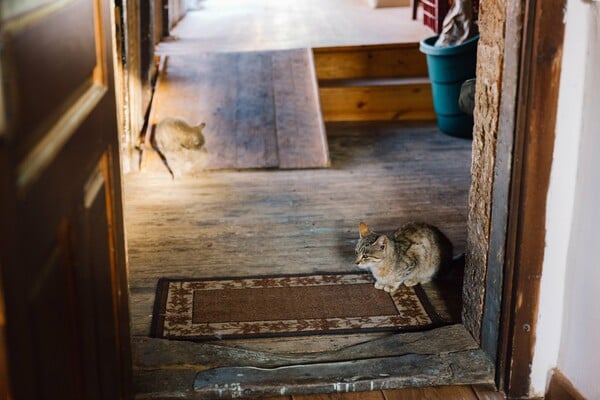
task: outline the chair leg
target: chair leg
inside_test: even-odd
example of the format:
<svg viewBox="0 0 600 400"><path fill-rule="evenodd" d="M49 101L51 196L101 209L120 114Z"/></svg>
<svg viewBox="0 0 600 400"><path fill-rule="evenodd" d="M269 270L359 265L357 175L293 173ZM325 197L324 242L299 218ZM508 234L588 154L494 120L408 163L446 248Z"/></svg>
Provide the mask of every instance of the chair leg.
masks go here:
<svg viewBox="0 0 600 400"><path fill-rule="evenodd" d="M417 12L419 0L411 0L412 14L412 19L415 20L417 19Z"/></svg>

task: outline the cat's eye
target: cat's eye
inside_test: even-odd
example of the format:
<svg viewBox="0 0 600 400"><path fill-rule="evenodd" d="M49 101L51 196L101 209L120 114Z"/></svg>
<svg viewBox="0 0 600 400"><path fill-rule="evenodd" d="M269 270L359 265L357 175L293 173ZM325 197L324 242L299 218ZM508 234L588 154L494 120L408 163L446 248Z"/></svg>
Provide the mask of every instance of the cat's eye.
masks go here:
<svg viewBox="0 0 600 400"><path fill-rule="evenodd" d="M369 258L369 256L365 254L366 255L363 255L362 259L367 260L365 259Z"/></svg>

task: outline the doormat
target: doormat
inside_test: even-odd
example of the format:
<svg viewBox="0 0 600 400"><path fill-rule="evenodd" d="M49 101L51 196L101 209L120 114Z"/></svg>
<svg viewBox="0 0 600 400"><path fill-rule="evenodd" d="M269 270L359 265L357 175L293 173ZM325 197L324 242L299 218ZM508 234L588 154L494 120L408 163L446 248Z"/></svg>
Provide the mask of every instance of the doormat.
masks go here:
<svg viewBox="0 0 600 400"><path fill-rule="evenodd" d="M444 324L434 309L420 285L409 288L403 285L393 295L374 288L372 275L364 273L329 273L325 274L297 275L218 279L161 279L158 284L151 331L152 337L185 340L206 340L353 333L426 330Z"/></svg>

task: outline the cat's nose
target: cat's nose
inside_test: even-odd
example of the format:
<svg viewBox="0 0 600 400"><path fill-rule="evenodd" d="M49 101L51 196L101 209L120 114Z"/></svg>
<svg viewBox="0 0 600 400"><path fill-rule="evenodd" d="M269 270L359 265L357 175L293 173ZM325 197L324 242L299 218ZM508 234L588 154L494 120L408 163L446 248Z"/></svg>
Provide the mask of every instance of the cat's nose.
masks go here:
<svg viewBox="0 0 600 400"><path fill-rule="evenodd" d="M355 261L356 266L357 265L361 263L360 262L361 258L357 258Z"/></svg>

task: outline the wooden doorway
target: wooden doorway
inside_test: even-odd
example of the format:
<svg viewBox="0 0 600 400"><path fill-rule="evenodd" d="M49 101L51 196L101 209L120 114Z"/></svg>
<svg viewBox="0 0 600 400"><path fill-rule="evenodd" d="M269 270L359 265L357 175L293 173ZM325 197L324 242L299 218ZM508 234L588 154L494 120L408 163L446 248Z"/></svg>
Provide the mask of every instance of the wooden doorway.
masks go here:
<svg viewBox="0 0 600 400"><path fill-rule="evenodd" d="M539 192L531 192L524 197L518 198L521 182L509 173L515 164L518 169L538 168L531 164L523 167L520 163L524 156L536 161L534 147L521 148L527 134L522 124L516 123L517 108L521 119L537 115L538 111L529 106L518 109L517 104L528 104L521 101L531 95L531 91L535 89L529 78L533 75L529 62L531 53L549 51L553 58L551 81L556 82L558 75L557 64L560 60L561 30L554 30L555 35L547 42L540 40L542 33L561 25L558 20L552 20L561 13L544 14L540 4L532 1L524 5L513 1L501 6L489 5L482 15L494 18L499 15L500 25L490 27L496 36L506 27L506 33L496 59L498 68L491 72L495 79L490 82L499 95L490 115L493 121L487 132L492 136L485 138L486 144L492 145L489 157L481 158L478 167L487 172L477 177L478 182L487 181L492 183L480 199L486 210L482 220L476 221L484 235L472 238L479 243L479 254L485 254L471 267L483 272L475 278L481 289L486 281L486 290L478 289L474 298L478 305L468 312L470 320L477 322L469 327L473 335L479 339L487 353L497 361L497 384L515 396L525 394L528 380L528 357L506 362L511 356L507 352L513 339L518 336L526 338L522 345L529 346L535 324L532 318L535 307L516 310L509 300L502 302L503 297L508 300L512 288L524 279L525 272L513 279L513 268L517 268L511 251L521 234L507 234L523 227L526 222L520 217L516 219L514 211L519 209L518 203L534 193L543 197L545 188L542 181ZM528 309L527 323L521 325L522 331L517 330L509 321ZM547 163L540 167L546 175L550 169ZM541 152L547 156L552 152L547 145ZM537 290L534 286L531 292L534 305ZM538 257L531 265L542 266ZM550 111L555 105L550 101L547 105ZM509 379L513 382L512 386L519 389L510 389ZM513 368L521 369L518 374L513 373ZM551 143L553 137L549 134L547 143ZM499 334L503 344L498 348ZM551 123L543 129L553 129ZM562 10L561 6L557 5L556 10ZM539 175L543 182L545 175ZM504 252L508 245L508 253Z"/></svg>
<svg viewBox="0 0 600 400"><path fill-rule="evenodd" d="M527 184L531 189L523 191L509 203L514 211L518 205L523 205L522 210L518 218L511 217L512 228L508 231L516 233L509 237L510 246L521 243L522 238L527 232L527 228L534 229L540 225L530 224L531 220L525 216L530 215L536 223L540 223L540 214L527 214L538 205L528 206L526 200L530 200L533 193L540 197L543 204L544 174L548 172L547 159L540 164L537 163L536 154L542 153L547 155L550 150L546 147L535 147L539 144L534 141L532 145L528 144L527 135L532 137L538 126L545 127L549 133L553 128L534 116L540 116L536 101L543 101L541 97L537 98L530 93L536 93L543 85L542 79L529 79L533 74L533 65L544 66L544 54L553 54L553 60L559 59L560 55L561 32L548 36L549 42L541 39L546 37L544 32L550 32L556 24L560 25L559 11L544 15L550 18L550 22L543 17L541 2L530 1L525 9L521 9L516 2L509 2L507 11L513 20L509 32L520 38L522 24L518 21L529 21L524 36L525 40L522 54L519 49L505 50L505 56L509 53L518 55L512 59L517 64L513 64L513 71L518 70L522 71L519 80L512 78L516 83L507 85L504 89L515 87L520 84L519 98L525 98L535 100L531 102L523 102L522 116L527 116L531 122L530 128L526 133L522 128L516 127L516 138L527 145L520 147L524 152L517 155L522 160L526 160L519 171L520 175L526 177ZM511 395L518 396L526 393L527 388L528 364L530 357L530 344L536 328L532 317L535 313L535 294L537 290L536 286L530 287L525 282L536 282L539 277L540 258L530 260L525 259L528 253L517 252L519 258L509 255L507 263L515 266L515 274L512 280L509 274L506 278L505 290L509 291L513 288L517 288L512 298L519 298L520 293L533 293L533 297L521 307L506 301L503 316L495 322L500 322L503 329L503 349L515 348L523 350L524 357L515 357L515 353L510 353L506 350L501 350L499 356L506 362L498 364L499 375L503 375L497 380L501 385L511 391ZM6 276L11 276L11 272L7 272L8 267L17 264L17 257L8 245L16 240L14 235L17 231L22 232L24 225L17 224L16 215L12 211L22 206L21 200L16 197L15 185L16 173L5 174L4 171L13 171L16 165L15 156L18 152L9 151L13 136L11 128L12 120L3 118L1 124L3 129L0 135L2 146L2 151L0 159L3 166L1 180L3 186L2 207L2 216L7 218L8 223L2 225L2 271L4 282L3 298L9 299L12 294L7 292L7 281ZM112 175L110 176L105 173L95 174L96 179L87 181L93 183L92 187L102 189L110 186L98 184L103 182L118 182L119 174L115 172L115 157L109 159L109 169ZM15 314L14 303L12 300L7 302L7 310L0 320L0 327L8 332L7 340L11 343L15 340L21 340L11 333L9 324L3 325L4 317L11 321ZM120 247L119 231L120 211L118 195L111 200L114 208L116 228L115 243ZM508 121L514 121L514 107L515 101L510 101L507 109L503 108L500 114L508 118ZM536 178L537 174L527 175L527 172L537 171L538 166L540 171L545 173L541 175L542 191L536 189ZM28 390L21 387L25 381L15 380L14 375L11 379L11 390L15 391ZM540 54L540 58L534 58L534 63L523 62L524 67L521 69L520 65L521 60L529 59L524 55L530 54L532 49L534 54ZM520 193L515 190L524 186L525 182L514 179L511 193ZM3 87L3 100L7 98L6 93L14 93L15 88L9 88L5 81ZM546 72L554 83L558 72L554 69ZM126 387L128 382L127 367L124 367L122 377ZM542 102L551 115L553 107L552 101L546 103ZM101 164L103 159L92 157L94 166ZM535 245L538 249L540 235L534 235ZM79 142L78 149L86 149L85 141ZM4 106L14 104L12 97L10 101L3 101ZM121 353L123 361L127 359L127 350ZM8 364L10 369L13 365L9 352ZM83 170L78 164L78 168L69 168L69 171ZM54 237L64 238L70 235L58 234ZM2 342L2 351L6 352L6 342ZM87 257L90 253L78 247ZM41 205L42 209L50 208L45 203ZM560 4L556 4L555 10L561 10ZM22 340L21 343L29 345L30 341ZM497 234L497 230L493 227L491 234ZM543 137L551 142L551 135ZM111 290L101 290L101 294L105 294ZM6 71L6 60L1 67ZM505 132L512 133L513 129L507 128ZM24 214L28 214L30 209L25 209ZM498 265L503 266L504 262L500 260ZM57 228L54 232L65 232ZM89 177L92 171L90 168L87 175ZM0 386L1 390L6 390L5 386ZM521 127L528 124L516 124ZM57 187L62 187L63 183L59 183ZM531 270L528 265L535 266ZM505 78L512 76L504 74ZM511 166L513 162L504 165ZM511 324L507 321L517 321ZM527 121L527 119L520 119L520 121ZM507 236L501 233L502 238ZM81 321L80 317L74 320ZM110 79L107 86L110 87ZM2 382L8 382L7 378ZM116 144L114 140L110 143ZM76 378L73 382L77 382Z"/></svg>

